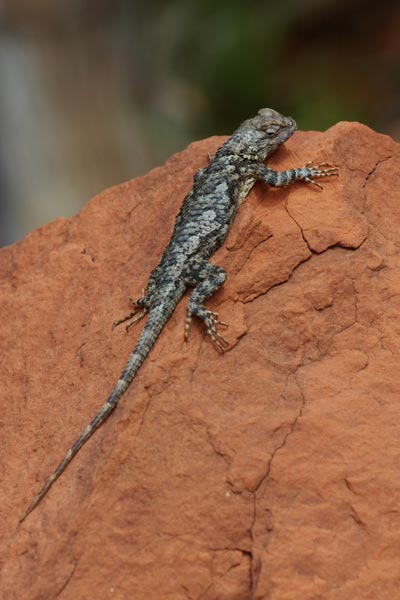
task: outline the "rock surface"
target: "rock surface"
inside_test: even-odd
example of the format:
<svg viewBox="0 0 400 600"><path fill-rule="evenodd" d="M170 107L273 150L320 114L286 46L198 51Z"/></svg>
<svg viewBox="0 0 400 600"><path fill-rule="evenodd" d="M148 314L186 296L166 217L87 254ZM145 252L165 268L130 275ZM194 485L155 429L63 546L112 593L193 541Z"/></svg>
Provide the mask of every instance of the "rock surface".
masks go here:
<svg viewBox="0 0 400 600"><path fill-rule="evenodd" d="M226 242L212 259L228 271L228 281L209 303L229 324L230 350L221 357L196 323L187 344L183 340L185 301L181 302L140 372L113 415L82 450L37 509L19 526L18 518L74 440L101 405L120 372L139 331L111 330L111 322L128 311L127 296L138 296L169 237L175 215L197 169L222 141L220 137L198 142L147 175L103 192L72 219L54 221L0 252L1 358L1 598L8 600L108 600L320 600L394 600L400 587L400 151L392 140L356 123L341 123L324 133L297 133L269 162L279 169L305 164L310 158L340 166L340 177L324 181L324 192L303 183L275 191L258 183L242 206Z"/></svg>

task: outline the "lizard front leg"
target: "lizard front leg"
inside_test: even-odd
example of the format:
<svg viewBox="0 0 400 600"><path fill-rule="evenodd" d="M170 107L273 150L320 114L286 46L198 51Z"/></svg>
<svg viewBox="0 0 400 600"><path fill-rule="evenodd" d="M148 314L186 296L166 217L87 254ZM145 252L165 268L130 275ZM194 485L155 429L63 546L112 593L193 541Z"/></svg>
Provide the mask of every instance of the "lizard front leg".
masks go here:
<svg viewBox="0 0 400 600"><path fill-rule="evenodd" d="M322 186L311 178L319 178L338 175L338 168L324 163L312 167L312 160L305 165L297 168L289 169L285 171L276 171L268 167L261 163L252 163L243 165L241 169L245 175L253 175L265 183L273 187L282 187L287 186L296 181L301 180L313 184L322 189Z"/></svg>
<svg viewBox="0 0 400 600"><path fill-rule="evenodd" d="M187 316L185 324L185 338L187 341L190 324L194 315L203 320L206 327L206 331L211 339L221 352L224 352L224 346L228 345L227 341L217 330L216 325L228 326L218 319L218 314L208 309L204 305L204 301L214 293L224 282L226 278L226 272L221 268L206 261L202 261L197 264L191 265L190 274L190 278L193 283L197 284L190 296L187 306Z"/></svg>

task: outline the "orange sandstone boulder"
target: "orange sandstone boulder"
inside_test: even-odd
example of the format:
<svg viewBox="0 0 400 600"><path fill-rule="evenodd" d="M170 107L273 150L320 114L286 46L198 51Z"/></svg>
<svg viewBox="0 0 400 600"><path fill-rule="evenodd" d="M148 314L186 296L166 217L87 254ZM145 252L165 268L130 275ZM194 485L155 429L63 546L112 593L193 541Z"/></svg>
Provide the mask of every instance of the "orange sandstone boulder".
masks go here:
<svg viewBox="0 0 400 600"><path fill-rule="evenodd" d="M323 181L324 192L302 182L276 191L258 183L242 206L225 244L211 260L228 270L227 284L208 302L229 325L230 350L221 356L210 343L200 323L193 326L188 344L183 339L185 301L180 303L138 375L111 417L85 446L35 511L20 526L17 520L61 458L104 401L116 381L142 325L126 334L123 327L111 331L111 323L129 310L127 297L139 296L171 233L175 215L195 173L224 139L218 137L196 143L145 176L103 192L72 219L60 219L37 230L13 246L0 250L1 448L0 597L9 600L190 600L395 600L400 588L400 148L390 139L356 123L340 123L324 133L298 132L269 161L280 170L313 161L338 165L341 176Z"/></svg>

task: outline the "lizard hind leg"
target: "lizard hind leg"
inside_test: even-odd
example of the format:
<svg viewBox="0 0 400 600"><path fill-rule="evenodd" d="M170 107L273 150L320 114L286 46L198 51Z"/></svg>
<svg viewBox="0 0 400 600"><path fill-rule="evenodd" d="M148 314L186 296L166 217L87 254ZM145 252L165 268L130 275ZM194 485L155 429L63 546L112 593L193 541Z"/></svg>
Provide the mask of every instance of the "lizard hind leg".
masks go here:
<svg viewBox="0 0 400 600"><path fill-rule="evenodd" d="M129 321L125 327L127 331L147 313L149 309L149 300L144 289L143 288L141 297L137 301L130 297L129 300L133 307L133 309L130 313L119 319L114 322L112 326L112 329L116 328L119 325L127 321ZM138 309L141 309L139 313L137 315Z"/></svg>
<svg viewBox="0 0 400 600"><path fill-rule="evenodd" d="M191 271L191 277L197 285L190 295L187 307L187 315L185 325L185 340L187 340L189 329L193 315L203 320L206 327L207 334L222 353L226 349L223 347L228 345L228 341L223 337L217 329L217 325L227 326L227 323L219 320L217 313L208 309L204 306L204 301L214 293L224 282L226 278L226 273L223 269L205 261Z"/></svg>

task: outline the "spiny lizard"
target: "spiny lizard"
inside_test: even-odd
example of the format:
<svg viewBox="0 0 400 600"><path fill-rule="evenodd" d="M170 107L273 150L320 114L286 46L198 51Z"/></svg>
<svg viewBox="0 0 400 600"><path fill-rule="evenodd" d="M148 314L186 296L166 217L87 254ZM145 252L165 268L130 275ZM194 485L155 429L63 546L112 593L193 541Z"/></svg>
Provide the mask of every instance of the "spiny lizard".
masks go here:
<svg viewBox="0 0 400 600"><path fill-rule="evenodd" d="M211 264L209 259L224 241L239 206L257 180L274 187L286 186L298 180L319 185L313 178L337 175L337 167L331 167L325 163L315 166L309 163L302 167L279 172L266 167L262 162L296 131L296 123L292 118L283 116L272 109L265 108L260 110L256 116L243 122L228 140L219 148L206 167L202 168L195 174L192 188L185 198L176 219L171 238L139 299L132 302L134 308L130 314L114 323L113 327L128 320L127 329L148 312L148 319L121 375L110 395L100 410L78 438L20 519L21 523L37 505L86 441L109 416L135 376L171 314L188 287L194 288L189 297L184 335L187 340L189 326L193 315L203 320L209 336L222 353L227 342L215 326L226 324L218 320L218 314L205 308L204 303L225 281L226 273L221 267Z"/></svg>

